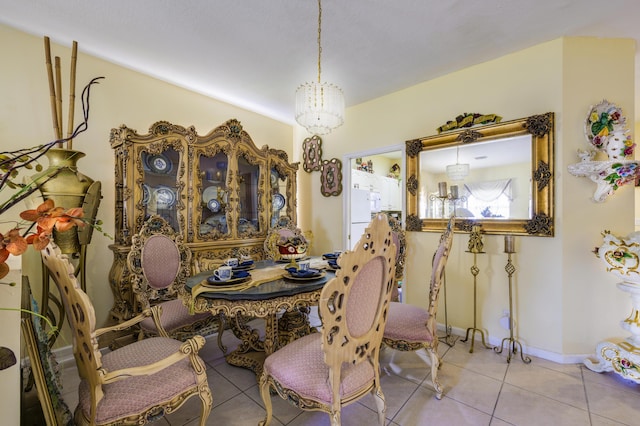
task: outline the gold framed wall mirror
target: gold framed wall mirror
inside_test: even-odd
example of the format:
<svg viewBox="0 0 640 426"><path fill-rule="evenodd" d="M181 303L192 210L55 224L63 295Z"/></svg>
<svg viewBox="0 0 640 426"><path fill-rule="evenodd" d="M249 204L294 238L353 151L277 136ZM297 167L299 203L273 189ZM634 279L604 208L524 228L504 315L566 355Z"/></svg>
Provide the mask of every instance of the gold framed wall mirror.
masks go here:
<svg viewBox="0 0 640 426"><path fill-rule="evenodd" d="M510 234L552 237L554 233L554 114L550 113L479 127L467 128L412 140L406 141L407 187L407 210L406 231L443 232L450 214L457 216L456 227L457 231L470 232L473 225L480 225L484 234Z"/></svg>

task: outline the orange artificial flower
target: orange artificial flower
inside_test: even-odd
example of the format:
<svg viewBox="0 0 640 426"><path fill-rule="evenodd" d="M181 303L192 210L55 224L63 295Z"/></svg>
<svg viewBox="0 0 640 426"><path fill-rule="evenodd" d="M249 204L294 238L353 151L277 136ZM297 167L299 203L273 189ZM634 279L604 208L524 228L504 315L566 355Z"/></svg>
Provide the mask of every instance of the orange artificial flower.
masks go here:
<svg viewBox="0 0 640 426"><path fill-rule="evenodd" d="M44 229L38 226L37 229L37 233L27 236L27 243L33 245L35 250L41 250L45 248L48 244L50 240L52 235L51 231L44 230Z"/></svg>
<svg viewBox="0 0 640 426"><path fill-rule="evenodd" d="M84 213L82 208L71 208L61 216L57 218L55 225L56 230L62 232L72 228L76 226L80 227L84 227L85 223L82 219Z"/></svg>
<svg viewBox="0 0 640 426"><path fill-rule="evenodd" d="M5 261L8 257L9 254L16 256L23 254L28 248L28 244L25 238L20 235L19 228L12 229L5 235L0 234L0 261Z"/></svg>
<svg viewBox="0 0 640 426"><path fill-rule="evenodd" d="M37 223L43 230L51 231L56 224L60 217L64 215L64 208L60 207L55 207L54 200L48 199L41 204L34 210L26 210L20 213L20 217L25 220Z"/></svg>

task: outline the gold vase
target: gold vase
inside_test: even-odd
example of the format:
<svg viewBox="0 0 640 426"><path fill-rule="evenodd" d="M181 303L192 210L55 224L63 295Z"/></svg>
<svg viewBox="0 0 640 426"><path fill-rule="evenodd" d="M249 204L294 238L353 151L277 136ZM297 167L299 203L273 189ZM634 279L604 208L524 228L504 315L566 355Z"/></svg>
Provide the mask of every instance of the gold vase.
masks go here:
<svg viewBox="0 0 640 426"><path fill-rule="evenodd" d="M86 155L82 152L66 149L58 149L52 148L46 154L49 161L49 167L47 174L58 173L42 185L40 190L45 200L52 199L57 207L68 209L76 207L82 207L86 193L94 180L78 172L76 162ZM64 254L80 253L81 246L78 237L78 229L76 227L63 232L54 231L54 240Z"/></svg>

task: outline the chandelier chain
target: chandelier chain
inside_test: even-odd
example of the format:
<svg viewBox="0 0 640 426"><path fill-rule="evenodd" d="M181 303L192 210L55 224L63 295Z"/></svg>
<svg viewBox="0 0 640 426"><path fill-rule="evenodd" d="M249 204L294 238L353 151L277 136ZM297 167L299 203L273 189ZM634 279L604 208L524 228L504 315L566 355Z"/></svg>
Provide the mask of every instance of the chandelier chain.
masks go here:
<svg viewBox="0 0 640 426"><path fill-rule="evenodd" d="M318 0L318 11L319 9L318 18L318 34L317 38L318 46L318 83L321 83L321 54L322 50L321 43L321 33L322 13L321 0Z"/></svg>

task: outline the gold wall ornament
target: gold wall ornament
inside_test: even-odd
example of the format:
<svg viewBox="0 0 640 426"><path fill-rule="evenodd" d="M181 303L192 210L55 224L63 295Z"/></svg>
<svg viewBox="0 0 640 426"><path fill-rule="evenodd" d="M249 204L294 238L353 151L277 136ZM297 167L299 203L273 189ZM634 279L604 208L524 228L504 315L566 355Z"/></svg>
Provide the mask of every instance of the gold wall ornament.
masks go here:
<svg viewBox="0 0 640 426"><path fill-rule="evenodd" d="M534 171L532 175L533 179L537 182L538 191L540 191L546 187L550 182L552 175L549 165L541 159L538 163L538 167Z"/></svg>
<svg viewBox="0 0 640 426"><path fill-rule="evenodd" d="M339 196L342 191L342 162L338 159L334 158L330 160L322 160L321 179L321 192L324 197L334 196Z"/></svg>
<svg viewBox="0 0 640 426"><path fill-rule="evenodd" d="M407 180L407 191L413 195L416 195L418 188L419 183L417 178L416 175L412 174Z"/></svg>
<svg viewBox="0 0 640 426"><path fill-rule="evenodd" d="M539 214L541 215L536 215L529 221L524 225L524 228L527 233L531 235L548 236L553 236L553 221L547 216L543 214Z"/></svg>
<svg viewBox="0 0 640 426"><path fill-rule="evenodd" d="M421 231L422 229L422 220L416 215L408 215L406 219L406 230L409 231Z"/></svg>
<svg viewBox="0 0 640 426"><path fill-rule="evenodd" d="M409 157L413 158L417 156L422 150L422 144L420 140L418 139L414 139L416 140L412 140L406 141L406 153Z"/></svg>
<svg viewBox="0 0 640 426"><path fill-rule="evenodd" d="M547 114L535 115L527 118L526 122L524 126L531 134L538 137L542 137L546 135L553 130L553 113L545 113Z"/></svg>
<svg viewBox="0 0 640 426"><path fill-rule="evenodd" d="M484 135L481 135L483 134L473 130L466 130L462 132L461 132L456 139L464 144L475 142Z"/></svg>

